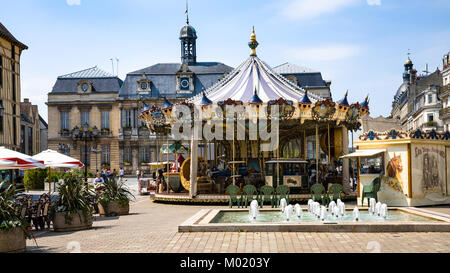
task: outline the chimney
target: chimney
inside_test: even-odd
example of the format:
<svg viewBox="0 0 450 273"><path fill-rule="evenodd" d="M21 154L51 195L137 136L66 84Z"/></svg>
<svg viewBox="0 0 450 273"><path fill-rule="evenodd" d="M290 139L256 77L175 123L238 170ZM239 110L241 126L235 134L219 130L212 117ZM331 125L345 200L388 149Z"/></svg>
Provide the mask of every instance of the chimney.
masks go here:
<svg viewBox="0 0 450 273"><path fill-rule="evenodd" d="M29 98L24 98L24 103L29 103Z"/></svg>
<svg viewBox="0 0 450 273"><path fill-rule="evenodd" d="M330 88L332 83L332 81L326 81L326 84L328 88Z"/></svg>

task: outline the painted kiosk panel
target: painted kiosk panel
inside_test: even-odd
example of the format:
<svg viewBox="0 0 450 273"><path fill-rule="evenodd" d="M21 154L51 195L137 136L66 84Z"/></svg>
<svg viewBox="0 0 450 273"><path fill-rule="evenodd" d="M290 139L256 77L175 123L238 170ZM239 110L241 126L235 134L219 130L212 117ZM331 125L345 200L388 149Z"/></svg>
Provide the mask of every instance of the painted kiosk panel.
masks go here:
<svg viewBox="0 0 450 273"><path fill-rule="evenodd" d="M265 162L266 166L265 178L266 184L274 187L275 188L279 185L285 185L290 186L291 190L298 191L302 189L308 189L308 173L307 168L308 162L303 160L297 159L276 159ZM280 175L279 184L277 177L278 173Z"/></svg>
<svg viewBox="0 0 450 273"><path fill-rule="evenodd" d="M448 160L449 156L450 132L427 132L417 131L410 133L392 130L384 133L370 131L359 136L359 141L356 142L357 152L344 157L358 157L358 205L367 205L367 200L361 200L363 186L368 185L377 177L381 176L381 185L377 196L379 201L385 203L389 206L422 206L444 204L450 204ZM366 170L365 164L371 160L375 163L377 159L382 164L373 164L381 166L383 173L373 167L371 171ZM385 151L371 156L369 151L378 151Z"/></svg>

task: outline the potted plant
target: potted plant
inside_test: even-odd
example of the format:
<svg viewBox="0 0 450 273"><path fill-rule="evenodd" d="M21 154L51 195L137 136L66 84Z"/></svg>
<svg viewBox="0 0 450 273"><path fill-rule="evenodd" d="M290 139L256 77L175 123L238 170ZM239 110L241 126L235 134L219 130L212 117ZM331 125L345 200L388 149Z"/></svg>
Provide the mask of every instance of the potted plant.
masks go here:
<svg viewBox="0 0 450 273"><path fill-rule="evenodd" d="M92 207L90 203L93 197L93 193L89 190L88 186L83 183L81 176L69 174L63 183L58 183L59 187L59 198L53 206L51 212L52 212L53 226L55 231L74 231L92 228Z"/></svg>
<svg viewBox="0 0 450 273"><path fill-rule="evenodd" d="M103 190L100 193L98 197L98 202L99 214L102 216L110 216L129 215L129 203L131 198L134 198L134 196L124 184L123 180L119 180L119 179L115 177L111 177L106 179Z"/></svg>
<svg viewBox="0 0 450 273"><path fill-rule="evenodd" d="M26 238L32 238L29 232L30 226L26 220L19 214L20 212L15 209L14 202L15 190L14 186L10 185L10 186L4 189L0 189L0 253L9 252L24 252L26 249Z"/></svg>

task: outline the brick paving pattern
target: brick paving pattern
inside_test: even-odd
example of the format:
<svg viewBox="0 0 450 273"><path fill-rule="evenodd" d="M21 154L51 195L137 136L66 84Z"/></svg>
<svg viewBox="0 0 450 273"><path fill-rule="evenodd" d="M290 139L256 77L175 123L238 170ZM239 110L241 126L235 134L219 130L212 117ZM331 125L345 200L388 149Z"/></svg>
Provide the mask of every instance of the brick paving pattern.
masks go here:
<svg viewBox="0 0 450 273"><path fill-rule="evenodd" d="M72 252L72 248L67 249L70 242L76 242L75 245L79 244L81 252L94 253L112 253L116 252L137 253L154 253L158 252L183 253L263 253L267 252L276 253L321 253L372 252L376 251L385 252L433 252L450 253L450 233L309 233L287 232L217 232L183 233L177 232L177 226L204 207L200 206L185 206L153 203L148 197L139 197L136 203L131 204L130 215L126 216L106 218L97 218L91 230L58 233L51 231L44 231L36 233L38 248L31 239L27 241L27 252Z"/></svg>

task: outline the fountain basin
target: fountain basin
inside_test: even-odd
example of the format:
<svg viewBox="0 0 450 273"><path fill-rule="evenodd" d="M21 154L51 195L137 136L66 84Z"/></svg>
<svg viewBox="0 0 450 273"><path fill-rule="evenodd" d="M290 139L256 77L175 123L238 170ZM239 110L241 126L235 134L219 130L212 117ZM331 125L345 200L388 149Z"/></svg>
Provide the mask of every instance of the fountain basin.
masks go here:
<svg viewBox="0 0 450 273"><path fill-rule="evenodd" d="M260 209L257 219L250 219L248 210L242 209L203 209L179 226L178 230L181 232L450 232L450 218L408 208L390 208L386 219L376 216L370 216L366 208L360 208L360 221L353 221L352 209L347 209L344 217L335 218L334 216L328 215L325 221L321 221L308 212L304 212L300 219L294 214L287 222L285 214L281 213L279 209Z"/></svg>

